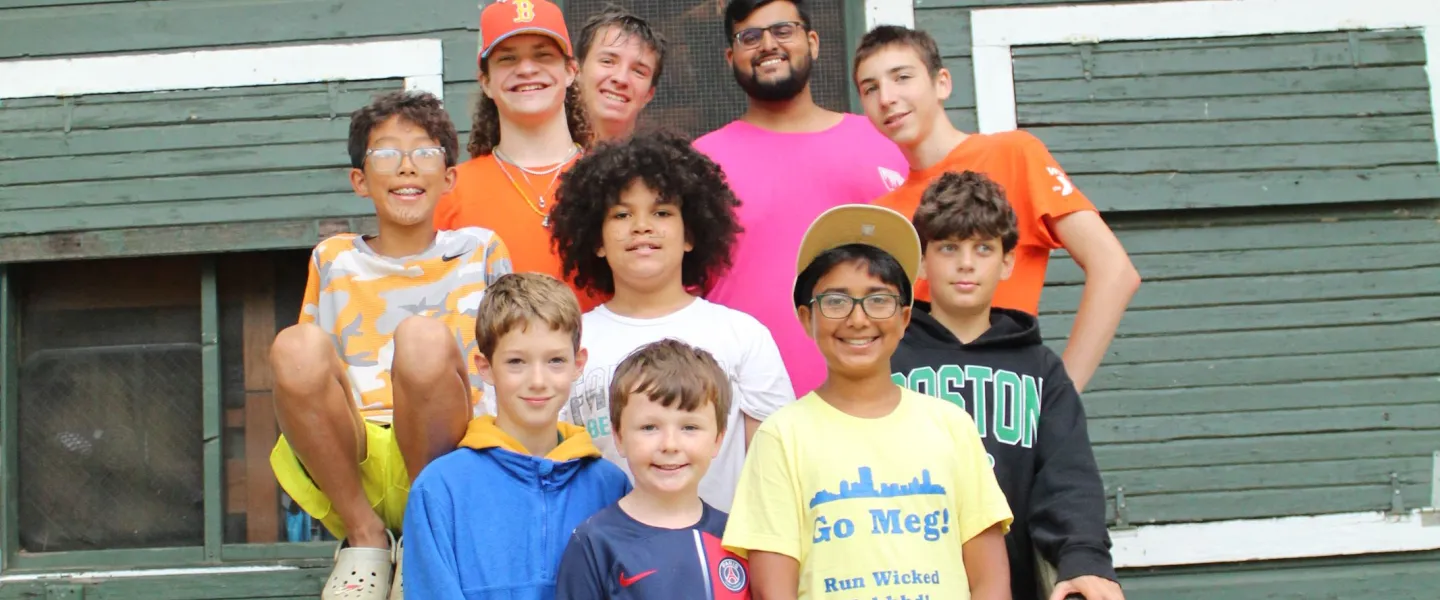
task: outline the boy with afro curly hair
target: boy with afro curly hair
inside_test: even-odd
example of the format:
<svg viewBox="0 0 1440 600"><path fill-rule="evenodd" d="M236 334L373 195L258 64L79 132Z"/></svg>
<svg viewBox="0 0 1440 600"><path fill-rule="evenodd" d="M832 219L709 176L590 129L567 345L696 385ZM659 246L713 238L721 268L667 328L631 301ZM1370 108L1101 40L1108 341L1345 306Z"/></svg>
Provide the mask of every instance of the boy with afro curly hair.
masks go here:
<svg viewBox="0 0 1440 600"><path fill-rule="evenodd" d="M565 275L581 288L611 299L583 315L583 344L589 351L589 360L562 416L586 428L604 455L634 477L618 452L611 432L609 387L616 365L642 345L670 337L710 352L722 367L732 389L733 402L726 416L725 435L712 465L699 484L700 499L722 511L728 511L751 436L765 418L794 399L788 376L771 332L750 315L704 300L702 296L729 266L732 249L741 230L734 212L739 203L718 167L681 136L656 131L598 145L562 177L550 235Z"/></svg>

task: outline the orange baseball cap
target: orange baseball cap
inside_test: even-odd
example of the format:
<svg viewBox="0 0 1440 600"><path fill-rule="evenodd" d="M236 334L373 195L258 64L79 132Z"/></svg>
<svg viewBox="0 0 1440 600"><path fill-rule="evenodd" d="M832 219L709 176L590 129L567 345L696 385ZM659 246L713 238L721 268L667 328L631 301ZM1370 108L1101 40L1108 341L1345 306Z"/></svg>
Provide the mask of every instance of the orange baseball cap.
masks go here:
<svg viewBox="0 0 1440 600"><path fill-rule="evenodd" d="M566 56L574 56L562 10L550 0L497 0L482 10L480 25L479 59L483 60L501 42L515 35L526 34L538 34L550 37L558 43Z"/></svg>

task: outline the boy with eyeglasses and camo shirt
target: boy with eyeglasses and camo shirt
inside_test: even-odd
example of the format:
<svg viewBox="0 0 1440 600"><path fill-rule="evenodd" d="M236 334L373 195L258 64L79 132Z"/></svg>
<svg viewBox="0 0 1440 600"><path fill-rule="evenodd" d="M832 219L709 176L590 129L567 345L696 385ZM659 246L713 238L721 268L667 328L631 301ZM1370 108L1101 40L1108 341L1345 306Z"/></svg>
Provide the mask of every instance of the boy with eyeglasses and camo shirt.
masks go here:
<svg viewBox="0 0 1440 600"><path fill-rule="evenodd" d="M356 194L374 201L379 235L340 234L322 241L312 252L300 322L278 333L271 352L277 418L282 435L271 453L271 464L282 489L342 542L321 599L378 599L402 597L396 533L401 529L411 482L430 461L457 448L480 396L481 380L471 358L476 354L475 324L480 302L490 284L511 271L509 252L496 233L476 227L437 232L431 220L437 202L456 182L457 132L438 99L430 94L394 92L353 113L349 138L350 180Z"/></svg>

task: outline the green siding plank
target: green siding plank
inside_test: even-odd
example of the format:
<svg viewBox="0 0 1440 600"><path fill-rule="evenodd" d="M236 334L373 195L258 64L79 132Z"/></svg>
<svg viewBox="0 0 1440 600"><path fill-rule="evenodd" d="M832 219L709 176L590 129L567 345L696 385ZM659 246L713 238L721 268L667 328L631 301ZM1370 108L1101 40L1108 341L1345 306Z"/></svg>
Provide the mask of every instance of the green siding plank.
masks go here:
<svg viewBox="0 0 1440 600"><path fill-rule="evenodd" d="M1162 363L1149 363L1111 368L1101 368L1086 386L1087 391L1201 387L1206 386L1297 382L1317 380L1340 380L1351 378L1403 377L1440 374L1440 340L1429 348L1307 355L1293 355L1228 359L1184 360ZM1433 303L1440 305L1440 297L1430 297ZM1435 387L1440 394L1440 383ZM1438 414L1440 409L1431 408Z"/></svg>
<svg viewBox="0 0 1440 600"><path fill-rule="evenodd" d="M968 108L966 109L947 109L946 113L952 124L962 131L969 132L973 132L978 131L978 116L974 108Z"/></svg>
<svg viewBox="0 0 1440 600"><path fill-rule="evenodd" d="M30 211L0 211L0 236L19 234L198 224L210 224L257 221L358 217L373 215L374 208L372 202L351 193L269 197L265 198L212 200L132 206L114 205L89 208L79 211L72 209L49 209Z"/></svg>
<svg viewBox="0 0 1440 600"><path fill-rule="evenodd" d="M1125 495L1130 524L1208 521L1354 512L1384 511L1390 508L1391 488L1388 482L1384 485L1300 488L1188 494ZM1417 506L1428 501L1428 485L1401 485L1401 495L1406 506ZM1114 510L1112 496L1110 513Z"/></svg>
<svg viewBox="0 0 1440 600"><path fill-rule="evenodd" d="M1269 329L1290 329L1304 327L1326 327L1346 325L1374 325L1390 323L1403 323L1440 318L1440 297L1414 297L1297 303L1293 302L1271 304L1128 311L1118 330L1121 336L1204 333ZM1073 315L1041 315L1040 326L1042 331L1070 331L1073 320Z"/></svg>
<svg viewBox="0 0 1440 600"><path fill-rule="evenodd" d="M1428 142L1433 144L1434 133L1431 116L1425 114L1359 118L1293 118L1268 120L1209 122L1161 122L1130 125L1087 125L1034 127L1028 130L1044 141L1051 151L1060 154L1071 151L1128 150L1163 148L1193 148L1229 152L1216 147L1281 144L1371 142ZM1061 162L1071 171L1070 165Z"/></svg>
<svg viewBox="0 0 1440 600"><path fill-rule="evenodd" d="M1294 434L1311 434L1338 431L1367 431L1375 435L1386 435L1395 431L1440 430L1440 411L1435 410L1433 399L1411 399L1417 404L1267 410L1210 414L1202 418L1177 418L1172 415L1089 419L1088 428L1093 442L1097 444L1152 442Z"/></svg>
<svg viewBox="0 0 1440 600"><path fill-rule="evenodd" d="M282 144L260 147L243 147L127 153L94 156L27 159L7 161L7 169L0 171L0 186L83 180L114 179L129 179L163 176L266 171L328 167L341 168L349 165L345 145L328 142Z"/></svg>
<svg viewBox="0 0 1440 600"><path fill-rule="evenodd" d="M1129 174L1162 173L1249 172L1288 169L1311 169L1374 168L1407 165L1419 165L1434 169L1436 161L1436 144L1429 140L1406 142L1377 142L1341 144L1281 144L1258 146L1236 146L1221 148L1163 148L1112 150L1095 150L1056 152L1055 157L1071 175L1124 173ZM1277 138L1276 142L1289 141Z"/></svg>
<svg viewBox="0 0 1440 600"><path fill-rule="evenodd" d="M1392 245L1440 241L1439 203L1433 203L1430 210L1418 213L1389 206L1374 207L1359 205L1336 211L1328 207L1305 207L1285 215L1290 221L1260 222L1253 210L1237 218L1224 218L1211 213L1201 214L1188 213L1156 220L1136 220L1123 215L1110 223L1130 255L1220 251L1241 249L1250 250L1284 248L1354 246L1369 244ZM1056 251L1055 257L1069 256L1062 251Z"/></svg>
<svg viewBox="0 0 1440 600"><path fill-rule="evenodd" d="M1110 212L1326 204L1404 200L1425 200L1440 198L1440 173L1433 167L1393 167L1370 169L1307 170L1233 174L1221 173L1183 173L1124 175L1088 175L1075 177L1075 183L1101 210Z"/></svg>
<svg viewBox="0 0 1440 600"><path fill-rule="evenodd" d="M1037 102L1079 102L1090 101L1239 96L1294 93L1325 93L1368 91L1394 91L1427 89L1424 66L1404 66L1355 69L1324 69L1320 70L1247 73L1230 73L1085 80L1079 79L1048 81L1016 81L1016 102L1023 104Z"/></svg>
<svg viewBox="0 0 1440 600"><path fill-rule="evenodd" d="M339 4L330 0L238 0L224 3L202 2L125 3L76 11L68 8L7 10L8 34L0 37L0 58L10 58L131 51L156 51L181 48L305 41L329 41L345 38L406 35L478 27L478 9L475 1L424 2L399 10L389 0L350 0Z"/></svg>
<svg viewBox="0 0 1440 600"><path fill-rule="evenodd" d="M1131 257L1137 269L1148 281L1202 278L1243 278L1235 281L1209 279L1212 285L1251 285L1255 276L1327 273L1345 273L1357 271L1389 271L1440 266L1440 244L1421 243L1397 245L1368 245L1318 248L1293 248L1250 250L1235 249L1180 255L1170 254L1148 254ZM1059 260L1051 263L1047 270L1047 284L1082 284L1085 273L1071 260Z"/></svg>
<svg viewBox="0 0 1440 600"><path fill-rule="evenodd" d="M244 544L226 544L222 550L224 560L228 562L260 562L293 561L299 559L312 559L327 560L333 558L336 548L336 542L284 542L286 543Z"/></svg>
<svg viewBox="0 0 1440 600"><path fill-rule="evenodd" d="M1018 107L1017 117L1022 127L1045 127L1059 125L1096 125L1133 124L1146 126L1183 121L1220 121L1330 117L1346 117L1349 121L1359 117L1403 115L1429 116L1429 92L1415 90L1396 92L1354 92L1330 94L1321 99L1306 94L1240 96L1122 101L1023 104Z"/></svg>
<svg viewBox="0 0 1440 600"><path fill-rule="evenodd" d="M268 119L261 121L236 121L202 124L182 124L154 127L131 127L103 130L30 132L0 136L0 160L178 150L212 149L239 146L271 146L307 142L325 141L334 144L332 149L344 151L349 129L349 118L332 119Z"/></svg>
<svg viewBox="0 0 1440 600"><path fill-rule="evenodd" d="M9 569L18 550L18 484L18 411L19 319L20 315L14 270L0 263L0 572Z"/></svg>
<svg viewBox="0 0 1440 600"><path fill-rule="evenodd" d="M1116 368L1125 365L1172 361L1197 361L1215 359L1275 356L1285 355L1296 356L1325 353L1340 353L1423 348L1440 348L1440 321L1381 325L1369 325L1299 329L1186 334L1181 341L1169 336L1153 337L1121 337L1114 340L1107 351L1102 368ZM1058 354L1063 354L1067 332L1045 332L1046 342ZM1067 306L1056 301L1052 306Z"/></svg>
<svg viewBox="0 0 1440 600"><path fill-rule="evenodd" d="M1401 484L1416 484L1428 481L1431 471L1432 457L1416 455L1354 460L1261 463L1256 464L1108 471L1104 473L1105 486L1111 491L1123 485L1127 498L1133 495L1195 493L1293 488L1309 488L1366 485L1388 485L1393 472Z"/></svg>
<svg viewBox="0 0 1440 600"><path fill-rule="evenodd" d="M970 55L972 42L969 12L960 10L938 10L920 9L918 5L914 13L915 27L931 33L935 40L940 54L945 57ZM972 76L968 73L956 74L956 78Z"/></svg>
<svg viewBox="0 0 1440 600"><path fill-rule="evenodd" d="M346 165L318 169L186 176L140 179L109 180L8 186L0 187L0 211L16 211L61 208L84 208L111 205L139 206L148 204L227 199L252 199L276 196L354 194L348 179L348 159ZM332 147L344 148L344 141L336 141Z"/></svg>
<svg viewBox="0 0 1440 600"><path fill-rule="evenodd" d="M1414 455L1433 451L1437 434L1436 430L1388 431L1382 435L1366 430L1287 435L1267 434L1250 437L1241 436L1157 442L1095 445L1094 451L1102 472L1123 469L1149 469L1169 467L1264 463L1287 461L1339 460Z"/></svg>
<svg viewBox="0 0 1440 600"><path fill-rule="evenodd" d="M943 100L943 104L947 109L960 108L973 108L977 105L973 69L973 60L968 57L952 57L943 59L943 66L951 73L952 89L951 95ZM975 131L972 129L961 129L965 131Z"/></svg>
<svg viewBox="0 0 1440 600"><path fill-rule="evenodd" d="M1183 417L1193 415L1200 419L1216 413L1237 413L1302 409L1339 408L1386 405L1406 405L1440 400L1440 385L1435 377L1428 375L1410 378L1322 380L1274 384L1249 384L1146 390L1135 389L1084 393L1083 400L1088 419L1119 419L1135 417ZM1102 369L1111 368L1108 362Z"/></svg>
<svg viewBox="0 0 1440 600"><path fill-rule="evenodd" d="M229 121L263 121L275 119L319 118L342 117L367 104L375 94L399 87L399 82L394 80L340 82L334 84L335 94L331 96L326 84L232 88L198 91L181 91L158 94L127 94L76 97L69 106L62 100L46 99L41 103L22 104L22 100L5 100L5 110L0 110L0 132L43 131L63 131L68 123L71 131L158 125L219 123Z"/></svg>
<svg viewBox="0 0 1440 600"><path fill-rule="evenodd" d="M376 233L374 217L351 217L334 219L308 219L281 221L250 221L76 232L0 237L0 254L6 262L30 262L135 256L254 251L284 249L310 248L329 235L342 232Z"/></svg>
<svg viewBox="0 0 1440 600"><path fill-rule="evenodd" d="M225 511L224 500L224 476L222 388L224 384L221 373L219 310L219 297L217 289L217 274L215 258L211 256L202 260L200 297L201 311L202 396L203 440L204 555L207 562L218 563L221 559L221 547L223 543Z"/></svg>
<svg viewBox="0 0 1440 600"><path fill-rule="evenodd" d="M1425 63L1424 41L1414 34L1399 38L1388 36L1377 39L1363 39L1353 47L1341 34L1326 42L1277 45L1264 47L1236 46L1185 48L1172 45L1163 49L1117 51L1108 43L1092 46L1088 62L1079 60L1080 47L1071 46L1066 53L1037 56L1017 56L1014 66L1015 79L1029 81L1090 77L1101 78L1180 74L1284 70L1304 70L1326 68L1361 68L1383 66L1421 65Z"/></svg>
<svg viewBox="0 0 1440 600"><path fill-rule="evenodd" d="M161 576L82 580L74 582L84 585L85 600L129 600L139 598L150 600L218 600L314 598L318 596L329 571L328 566L307 566L300 568L252 572L234 572L207 574L184 574ZM0 600L31 598L33 594L43 594L48 581L19 583L8 583L0 588Z"/></svg>
<svg viewBox="0 0 1440 600"><path fill-rule="evenodd" d="M1113 40L1098 44L1086 44L1094 47L1092 54L1160 51L1167 52L1195 49L1211 49L1233 47L1258 49L1262 52L1284 46L1315 44L1342 41L1348 43L1352 35L1364 55L1364 49L1373 44L1386 42L1393 39L1420 39L1420 32L1416 29L1398 29L1392 30L1365 31L1361 30L1334 32L1299 33L1250 36L1201 37L1195 38L1169 39ZM1012 50L1016 56L1026 58L1034 56L1075 54L1075 44L1060 43L1017 47ZM1151 2L1154 0L1133 0L1140 2Z"/></svg>
<svg viewBox="0 0 1440 600"><path fill-rule="evenodd" d="M9 566L12 571L29 572L67 570L163 568L202 565L204 560L203 547L186 547L182 548L161 548L79 551L32 554L17 554Z"/></svg>
<svg viewBox="0 0 1440 600"><path fill-rule="evenodd" d="M1332 300L1400 296L1416 294L1440 295L1440 268L1430 267L1354 273L1348 272L1280 276L1269 276L1214 279L1160 280L1146 281L1129 305L1130 310L1290 301ZM1083 287L1079 284L1045 288L1043 297L1045 309L1071 310L1079 305ZM1170 255L1172 260L1186 260L1191 257ZM1057 339L1047 334L1047 340ZM1132 261L1140 259L1132 255Z"/></svg>

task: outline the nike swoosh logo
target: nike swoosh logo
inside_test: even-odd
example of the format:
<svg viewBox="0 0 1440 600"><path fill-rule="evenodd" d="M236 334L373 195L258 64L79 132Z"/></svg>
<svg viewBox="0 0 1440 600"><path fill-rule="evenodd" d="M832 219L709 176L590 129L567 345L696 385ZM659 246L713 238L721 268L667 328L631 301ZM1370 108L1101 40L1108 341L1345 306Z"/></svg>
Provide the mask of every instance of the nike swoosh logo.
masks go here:
<svg viewBox="0 0 1440 600"><path fill-rule="evenodd" d="M465 253L458 253L460 254L442 256L442 261L447 262L452 261L462 256Z"/></svg>
<svg viewBox="0 0 1440 600"><path fill-rule="evenodd" d="M653 574L657 571L652 569L638 574L632 577L627 578L622 570L619 579L622 587L629 587L640 580Z"/></svg>

